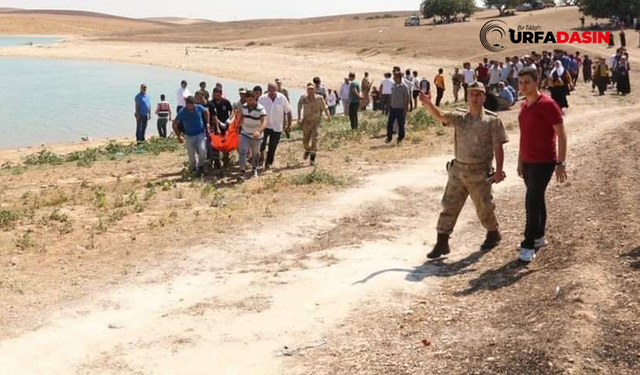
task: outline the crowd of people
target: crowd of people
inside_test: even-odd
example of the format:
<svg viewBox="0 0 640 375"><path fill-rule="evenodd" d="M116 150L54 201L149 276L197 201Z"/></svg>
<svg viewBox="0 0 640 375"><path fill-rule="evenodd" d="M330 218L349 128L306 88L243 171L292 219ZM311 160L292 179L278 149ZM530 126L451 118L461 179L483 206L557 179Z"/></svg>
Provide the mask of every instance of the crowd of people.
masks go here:
<svg viewBox="0 0 640 375"><path fill-rule="evenodd" d="M163 93L156 108L158 136L167 138L167 125L171 121L179 141L186 143L190 170L201 175L208 164L215 170L224 171L229 169L230 154L211 147L212 136L225 134L229 125L237 116L239 120L238 161L241 179L247 177L247 162L251 167L253 176L270 169L275 162L277 149L283 135L289 138L294 124L292 104L287 90L282 87L282 81L278 79L267 85L267 93L260 85L250 89L240 87L238 100L232 103L226 98L221 84L217 83L210 94L206 82L201 82L198 90L192 95L185 80L176 93L176 107L174 112ZM450 77L454 102L458 102L462 92L464 101L468 100L469 85L479 82L485 87L484 109L496 112L510 109L520 100L519 73L527 68L535 69L539 78L539 89L549 91L551 97L563 111L569 107L568 98L582 77L583 83L592 83L592 91L602 95L612 87L622 96L631 93L629 53L621 46L610 58L584 56L579 52L571 53L561 50L535 52L522 56L505 57L503 61L484 59L473 68L470 62L462 63L462 70L456 67ZM377 85L366 71L359 82L355 72L349 73L338 90L327 88L319 77L314 77L297 104L297 122L303 133L304 160L315 166L318 149L319 128L324 114L328 122L336 115L338 106L342 106L344 115L348 117L352 129L357 131L359 112L370 108L388 116L386 143L391 143L395 134L400 145L405 137L406 115L418 107L418 100L421 93L430 95L433 87L435 92L435 107L441 106L447 86L444 69L440 68L432 80L420 76L418 71L395 66ZM146 130L152 111L144 83L135 99L136 135L137 142L144 142Z"/></svg>
<svg viewBox="0 0 640 375"><path fill-rule="evenodd" d="M387 144L397 135L398 145L404 140L407 114L421 105L436 119L456 128L455 159L447 165L449 178L442 202L443 209L438 222L436 244L427 258L437 259L450 253L449 239L461 210L469 196L475 204L478 217L488 233L481 249L490 250L501 241L492 193L492 185L505 180L503 143L508 142L508 137L497 111L509 109L522 99L519 116L520 130L520 149L518 159L518 173L526 185L526 223L523 242L518 245L520 262L533 262L538 251L547 245L545 192L554 172L561 183L566 180L567 137L563 125L563 109L569 106L567 98L579 82L580 77L602 96L612 84L622 96L630 93L629 55L625 48L620 48L608 59L599 56L595 61L589 56L559 50L505 58L501 61L485 59L473 68L470 62L464 62L462 70L456 67L450 76L454 102L459 102L461 93L468 109L462 112L443 112L440 108L447 86L444 69L439 69L432 81L420 76L417 71L396 66L377 85L366 71L359 83L354 72L349 73L339 90L328 89L317 76L306 85L306 94L301 96L297 104L297 124L302 131L303 159L315 166L317 156L320 125L324 118L330 122L341 104L353 130L358 130L358 114L369 107L387 116ZM268 85L265 93L260 85L251 89L239 88L239 99L232 104L225 96L222 85L217 84L210 95L204 81L193 96L184 80L176 94L177 103L175 114L163 94L156 108L159 137L167 137L167 123L173 120L173 130L179 142L186 144L190 171L200 176L208 164L215 170L229 169L229 153L213 148L211 138L232 130L240 135L237 147L240 180L249 177L248 165L254 177L274 166L278 144L282 136L290 137L294 125L293 110L288 91L282 87L282 82L277 79ZM151 114L151 107L144 83L136 97L137 141L144 142L147 123ZM432 86L436 88L432 102Z"/></svg>

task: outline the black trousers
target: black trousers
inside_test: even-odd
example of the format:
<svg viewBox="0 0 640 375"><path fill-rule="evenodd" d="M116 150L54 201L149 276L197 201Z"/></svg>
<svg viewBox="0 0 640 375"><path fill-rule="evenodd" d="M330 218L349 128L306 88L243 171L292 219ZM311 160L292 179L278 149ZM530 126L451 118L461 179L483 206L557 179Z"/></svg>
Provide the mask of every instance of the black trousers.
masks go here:
<svg viewBox="0 0 640 375"><path fill-rule="evenodd" d="M441 88L438 87L437 89L436 106L439 107L441 102L442 101L445 89Z"/></svg>
<svg viewBox="0 0 640 375"><path fill-rule="evenodd" d="M168 118L158 118L157 121L157 125L158 133L160 138L166 138L167 136L167 128Z"/></svg>
<svg viewBox="0 0 640 375"><path fill-rule="evenodd" d="M521 248L534 249L535 245L535 240L545 236L547 215L545 199L546 190L556 168L556 164L529 164L525 163L523 166L523 176L527 188L525 201L526 209L526 223L524 235L525 239L521 244Z"/></svg>
<svg viewBox="0 0 640 375"><path fill-rule="evenodd" d="M272 166L274 162L275 158L275 154L282 134L281 132L277 132L272 129L267 128L264 132L264 136L263 141L261 145L261 152L267 151L266 161L266 165Z"/></svg>
<svg viewBox="0 0 640 375"><path fill-rule="evenodd" d="M350 122L352 130L357 130L358 128L358 111L360 103L358 102L350 102L349 107L349 114Z"/></svg>

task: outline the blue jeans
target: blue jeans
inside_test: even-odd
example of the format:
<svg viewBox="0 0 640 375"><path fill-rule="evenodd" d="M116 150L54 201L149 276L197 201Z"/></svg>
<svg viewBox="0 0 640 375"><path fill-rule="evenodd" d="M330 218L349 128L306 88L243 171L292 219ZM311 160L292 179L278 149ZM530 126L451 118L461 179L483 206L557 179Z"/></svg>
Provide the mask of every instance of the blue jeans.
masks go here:
<svg viewBox="0 0 640 375"><path fill-rule="evenodd" d="M398 121L398 141L404 140L405 134L405 125L406 117L404 111L404 109L400 109L390 108L389 112L389 116L387 126L387 139L390 140L393 138L393 127L396 120Z"/></svg>
<svg viewBox="0 0 640 375"><path fill-rule="evenodd" d="M260 158L260 150L263 138L258 139L254 139L251 135L241 134L240 139L238 151L239 151L239 159L238 163L241 171L245 171L246 169L248 151L251 149L251 164L253 169L256 170L258 169Z"/></svg>
<svg viewBox="0 0 640 375"><path fill-rule="evenodd" d="M146 128L147 128L148 120L149 119L147 115L139 115L136 119L137 126L136 127L136 138L137 142L144 142L145 140Z"/></svg>
<svg viewBox="0 0 640 375"><path fill-rule="evenodd" d="M206 147L207 137L205 132L195 136L191 136L185 135L185 140L189 161L189 170L192 171L198 169L200 170L204 168L205 162L207 158L207 149ZM196 158L196 153L197 155L197 161Z"/></svg>

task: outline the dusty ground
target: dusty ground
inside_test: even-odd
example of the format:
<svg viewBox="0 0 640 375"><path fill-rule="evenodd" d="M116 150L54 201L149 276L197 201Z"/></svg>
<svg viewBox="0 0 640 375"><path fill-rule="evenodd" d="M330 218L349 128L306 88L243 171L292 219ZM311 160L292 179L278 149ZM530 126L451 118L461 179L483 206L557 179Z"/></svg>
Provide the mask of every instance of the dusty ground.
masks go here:
<svg viewBox="0 0 640 375"><path fill-rule="evenodd" d="M318 173L301 164L299 137L282 145L277 172L241 185L231 179L194 181L182 178L183 152L134 155L81 167L75 163L23 168L17 162L37 150L1 151L0 211L19 212L18 220L5 213L0 231L0 369L9 374L158 374L162 373L295 374L487 374L636 374L640 352L638 341L638 223L635 218L639 116L637 96L596 98L583 84L571 97L567 120L571 143L570 185L552 185L549 195L551 245L529 269L512 264L523 223L523 189L514 169L518 140L515 110L501 114L512 135L507 150L507 181L495 189L505 239L502 245L487 255L476 251L483 235L470 206L463 213L454 239L455 253L443 263L424 264L424 255L433 244L439 202L446 179L443 167L451 153L451 131L434 126L427 130L414 126L403 148L385 147L372 130L354 139L335 125L326 127ZM56 46L0 49L0 55L109 59L160 64L245 80L267 81L276 71L291 86L304 84L311 75L321 74L331 85L348 70L368 70L377 75L392 65L413 66L430 75L439 66L449 67L484 56L469 33L489 15L480 14L475 24L404 29L400 18L357 20L353 16L297 21L261 21L242 35L218 29L223 42L209 44L198 25L158 27L82 34ZM580 18L574 8L567 8L520 16L549 27ZM86 148L78 144L51 148L62 153ZM589 53L611 54L606 49L594 46ZM371 54L355 48L361 44L373 49ZM191 47L189 59L182 58L185 45ZM173 39L174 43L158 44L158 38ZM138 55L139 45L148 48L146 55Z"/></svg>
<svg viewBox="0 0 640 375"><path fill-rule="evenodd" d="M637 374L640 369L640 346L638 342L640 301L636 292L640 284L638 269L640 235L636 217L638 192L634 185L638 177L637 146L640 133L637 119L631 122L622 122L588 140L583 138L582 147L572 153L571 183L567 186L553 185L549 193L550 219L549 234L551 246L543 251L532 266L523 269L514 262L515 246L521 238L523 210L522 189L515 188L500 195L498 201L506 242L490 253L460 251L479 239L475 230L462 229L456 236L457 254L449 261L381 271L398 274L409 283L420 283L428 287L419 294L407 294L401 289L388 304L376 305L375 300L354 312L340 328L325 335L329 342L321 348L308 350L290 364L298 365L296 373L331 374L339 373L372 374ZM609 162L614 154L629 156L615 163Z"/></svg>
<svg viewBox="0 0 640 375"><path fill-rule="evenodd" d="M286 216L301 202L319 200L328 192L358 184L361 176L380 170L387 163L435 153L448 145L447 130L437 126L416 129L403 148L381 147L383 139L364 132L356 137L347 132L344 119L336 119L340 123L326 125L319 158L320 165L317 176L301 159L301 133L294 132L292 140L283 141L275 171L262 179L241 184L236 183L236 168L224 179L209 176L203 180L192 180L181 175L186 157L184 151L126 156L120 160L98 161L87 167L72 162L57 166L25 166L14 160L5 163L0 171L0 213L0 262L5 269L0 280L0 288L8 293L2 302L9 308L0 311L0 336L6 336L37 323L43 308L76 298L105 283L119 283L120 277L138 274L140 269L159 264L176 255L174 251L187 246L216 244L221 233L232 237L239 225L248 221L258 223L266 218ZM63 146L49 149L61 154L81 149L77 147ZM307 183L298 183L295 177L310 175L318 178ZM380 120L376 118L369 121L374 130ZM41 273L43 266L48 270L46 274Z"/></svg>

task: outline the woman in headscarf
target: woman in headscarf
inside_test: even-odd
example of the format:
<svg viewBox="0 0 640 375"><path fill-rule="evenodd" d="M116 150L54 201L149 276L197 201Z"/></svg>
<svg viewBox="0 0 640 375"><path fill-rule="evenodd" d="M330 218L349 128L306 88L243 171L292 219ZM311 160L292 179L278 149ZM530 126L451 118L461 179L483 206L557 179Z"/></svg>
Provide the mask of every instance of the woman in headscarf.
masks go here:
<svg viewBox="0 0 640 375"><path fill-rule="evenodd" d="M617 90L619 94L626 95L631 92L630 83L629 73L630 67L626 57L622 57L619 64L618 69L618 73Z"/></svg>
<svg viewBox="0 0 640 375"><path fill-rule="evenodd" d="M599 63L595 66L594 71L594 83L598 88L600 96L604 95L606 91L608 85L610 81L609 73L609 69L606 63L604 58L600 58Z"/></svg>
<svg viewBox="0 0 640 375"><path fill-rule="evenodd" d="M608 47L611 48L615 47L615 39L614 34L615 33L611 32L609 34L609 42Z"/></svg>
<svg viewBox="0 0 640 375"><path fill-rule="evenodd" d="M569 108L567 97L572 86L572 79L570 74L562 65L561 61L558 60L554 62L554 67L549 75L549 87L552 97L561 108Z"/></svg>

